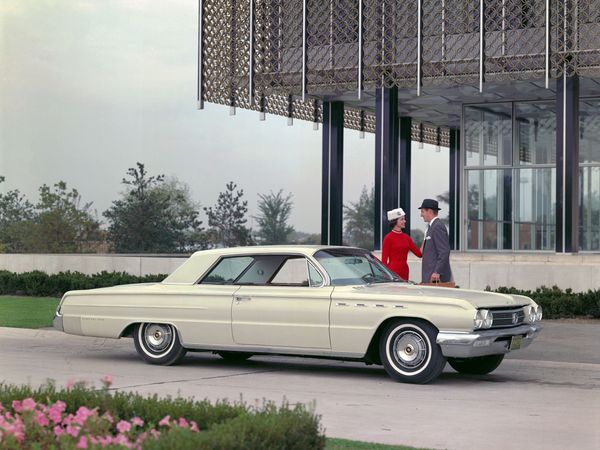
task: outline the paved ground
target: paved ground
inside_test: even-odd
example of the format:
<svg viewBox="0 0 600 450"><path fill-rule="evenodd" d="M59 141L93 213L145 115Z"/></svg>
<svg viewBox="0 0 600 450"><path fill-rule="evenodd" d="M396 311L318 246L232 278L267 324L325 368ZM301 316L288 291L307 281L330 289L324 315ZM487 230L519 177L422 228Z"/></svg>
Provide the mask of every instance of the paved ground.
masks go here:
<svg viewBox="0 0 600 450"><path fill-rule="evenodd" d="M52 330L32 330L0 328L0 381L38 385L50 377L62 385L70 379L83 379L98 383L103 374L113 374L117 389L200 398L237 400L241 398L252 403L263 399L314 402L328 436L388 443L401 443L418 447L458 449L600 449L600 322L582 323L546 322L542 334L532 346L509 356L492 375L477 377L461 376L448 367L437 382L423 386L393 383L381 368L359 364L294 358L256 357L244 363L230 364L209 353L191 354L180 367L158 367L146 365L136 356L131 339L109 340L71 336Z"/></svg>

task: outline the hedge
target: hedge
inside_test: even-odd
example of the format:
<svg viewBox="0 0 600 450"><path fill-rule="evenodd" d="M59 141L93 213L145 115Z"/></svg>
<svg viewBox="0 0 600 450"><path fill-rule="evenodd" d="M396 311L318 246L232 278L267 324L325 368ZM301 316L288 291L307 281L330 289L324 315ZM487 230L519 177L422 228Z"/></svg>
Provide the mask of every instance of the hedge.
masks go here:
<svg viewBox="0 0 600 450"><path fill-rule="evenodd" d="M0 295L19 295L53 297L60 297L69 290L90 289L118 285L161 281L168 276L163 274L155 275L137 276L128 274L124 272L110 272L104 271L90 276L79 272L62 272L50 275L41 271L36 271L21 273L15 273L3 270L0 273Z"/></svg>
<svg viewBox="0 0 600 450"><path fill-rule="evenodd" d="M550 288L543 286L532 291L528 290L520 290L513 287L501 287L495 290L495 292L528 296L541 306L543 310L543 317L549 319L582 317L587 318L600 318L600 290L589 290L586 292L574 292L570 289L562 290L556 286ZM485 289L491 291L489 286Z"/></svg>

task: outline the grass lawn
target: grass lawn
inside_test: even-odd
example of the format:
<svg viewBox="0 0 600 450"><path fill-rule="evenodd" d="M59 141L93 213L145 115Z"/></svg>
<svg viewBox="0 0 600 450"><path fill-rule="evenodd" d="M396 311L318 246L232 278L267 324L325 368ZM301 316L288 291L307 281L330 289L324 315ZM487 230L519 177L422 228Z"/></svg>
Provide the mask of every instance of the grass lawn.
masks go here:
<svg viewBox="0 0 600 450"><path fill-rule="evenodd" d="M59 302L57 298L34 297L14 296L0 296L0 326L4 327L27 328L39 328L52 326L52 322L56 308Z"/></svg>
<svg viewBox="0 0 600 450"><path fill-rule="evenodd" d="M414 447L380 444L358 441L333 438L327 438L326 443L325 450L416 450Z"/></svg>

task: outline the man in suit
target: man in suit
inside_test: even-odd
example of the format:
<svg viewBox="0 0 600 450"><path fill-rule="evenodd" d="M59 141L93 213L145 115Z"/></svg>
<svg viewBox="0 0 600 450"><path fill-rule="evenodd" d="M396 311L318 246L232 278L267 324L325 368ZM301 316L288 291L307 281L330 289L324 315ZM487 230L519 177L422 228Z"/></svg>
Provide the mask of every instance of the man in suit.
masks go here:
<svg viewBox="0 0 600 450"><path fill-rule="evenodd" d="M452 280L452 276L449 259L450 251L448 233L446 227L438 217L438 213L440 209L437 201L432 199L424 199L420 208L420 214L424 221L428 224L427 229L423 243L422 254L422 282L446 282Z"/></svg>

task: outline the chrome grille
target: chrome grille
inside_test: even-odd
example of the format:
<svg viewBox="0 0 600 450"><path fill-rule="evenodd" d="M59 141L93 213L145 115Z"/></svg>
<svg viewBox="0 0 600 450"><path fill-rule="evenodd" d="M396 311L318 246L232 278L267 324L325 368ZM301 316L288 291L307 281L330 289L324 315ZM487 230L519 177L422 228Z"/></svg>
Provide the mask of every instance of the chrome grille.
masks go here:
<svg viewBox="0 0 600 450"><path fill-rule="evenodd" d="M525 319L524 307L519 308L503 309L495 309L491 310L493 317L493 321L492 328L499 328L512 327L520 325L524 323Z"/></svg>

